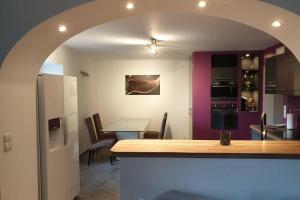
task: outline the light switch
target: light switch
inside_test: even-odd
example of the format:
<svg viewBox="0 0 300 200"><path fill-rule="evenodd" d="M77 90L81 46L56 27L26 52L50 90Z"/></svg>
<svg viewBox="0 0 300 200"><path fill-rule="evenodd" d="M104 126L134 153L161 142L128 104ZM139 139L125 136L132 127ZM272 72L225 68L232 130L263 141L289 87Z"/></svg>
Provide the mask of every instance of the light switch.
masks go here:
<svg viewBox="0 0 300 200"><path fill-rule="evenodd" d="M5 133L3 136L4 148L4 152L8 152L12 150L12 138L11 133Z"/></svg>
<svg viewBox="0 0 300 200"><path fill-rule="evenodd" d="M4 152L8 152L12 150L12 147L11 143L4 143Z"/></svg>
<svg viewBox="0 0 300 200"><path fill-rule="evenodd" d="M11 134L9 133L5 133L4 136L4 143L8 143L11 142L12 138L11 139Z"/></svg>

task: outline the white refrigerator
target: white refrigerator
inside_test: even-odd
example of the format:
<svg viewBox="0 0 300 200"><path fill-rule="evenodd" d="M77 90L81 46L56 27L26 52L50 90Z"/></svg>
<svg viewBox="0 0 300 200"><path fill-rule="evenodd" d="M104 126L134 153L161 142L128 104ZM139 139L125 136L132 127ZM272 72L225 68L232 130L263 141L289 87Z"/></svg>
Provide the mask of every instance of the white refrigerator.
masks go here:
<svg viewBox="0 0 300 200"><path fill-rule="evenodd" d="M77 91L77 81L76 77L53 75L40 75L38 78L38 89L39 131L38 139L40 149L39 153L40 175L40 196L41 200L72 200L79 195L80 186L79 167L79 152L78 129L78 114Z"/></svg>

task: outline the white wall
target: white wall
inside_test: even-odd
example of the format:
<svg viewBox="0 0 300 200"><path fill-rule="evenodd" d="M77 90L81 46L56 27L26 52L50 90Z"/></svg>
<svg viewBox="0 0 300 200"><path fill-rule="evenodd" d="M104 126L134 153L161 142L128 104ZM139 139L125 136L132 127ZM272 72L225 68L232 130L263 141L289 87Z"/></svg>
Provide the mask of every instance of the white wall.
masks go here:
<svg viewBox="0 0 300 200"><path fill-rule="evenodd" d="M167 127L169 125L173 138L190 138L190 115L187 110L190 106L190 89L189 91L190 83L190 64L189 60L107 60L105 61L98 61L97 68L97 109L101 116L104 125L120 118L147 118L151 119L151 130L159 131L163 114L164 112L168 112ZM125 95L125 75L160 75L161 86L160 87L160 95Z"/></svg>
<svg viewBox="0 0 300 200"><path fill-rule="evenodd" d="M47 61L58 64L62 64L64 68L64 74L67 75L76 76L78 79L78 97L79 131L79 141L80 153L84 152L90 144L88 135L88 131L84 121L85 117L92 116L96 111L96 70L95 72L96 59L95 58L81 53L66 47L62 46L57 49L48 57ZM84 77L79 74L81 70L87 71L91 75L88 77Z"/></svg>
<svg viewBox="0 0 300 200"><path fill-rule="evenodd" d="M173 138L190 139L191 137L190 119L191 115L188 113L190 105L190 81L190 60L105 60L107 61L100 60L96 61L96 57L86 55L69 48L62 46L54 51L46 60L50 62L63 65L65 75L70 75L78 77L78 95L79 117L79 131L80 153L84 152L90 143L89 142L88 131L83 119L99 111L104 125L121 118L147 118L151 119L151 130L160 130L161 121L164 112L168 112L167 129L166 134L171 132ZM161 95L139 95L133 96L125 95L125 74L157 74L161 75ZM91 75L88 77L84 77L80 75L80 70L86 70Z"/></svg>

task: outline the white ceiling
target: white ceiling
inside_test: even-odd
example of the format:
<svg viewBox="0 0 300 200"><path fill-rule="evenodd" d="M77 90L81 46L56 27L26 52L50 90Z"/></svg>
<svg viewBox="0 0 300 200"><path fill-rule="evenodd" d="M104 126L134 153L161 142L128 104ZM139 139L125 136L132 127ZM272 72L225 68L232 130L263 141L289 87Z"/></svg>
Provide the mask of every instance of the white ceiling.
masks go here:
<svg viewBox="0 0 300 200"><path fill-rule="evenodd" d="M97 26L81 33L66 41L64 45L79 50L83 52L97 55L101 59L147 59L158 58L162 59L175 58L189 58L194 51L219 51L242 50L262 50L279 42L276 39L269 35L263 32L239 23L223 19L212 17L186 14L172 13L157 13L127 18ZM150 36L162 41L158 43L159 45L158 54L154 55L150 54L146 47L150 40Z"/></svg>

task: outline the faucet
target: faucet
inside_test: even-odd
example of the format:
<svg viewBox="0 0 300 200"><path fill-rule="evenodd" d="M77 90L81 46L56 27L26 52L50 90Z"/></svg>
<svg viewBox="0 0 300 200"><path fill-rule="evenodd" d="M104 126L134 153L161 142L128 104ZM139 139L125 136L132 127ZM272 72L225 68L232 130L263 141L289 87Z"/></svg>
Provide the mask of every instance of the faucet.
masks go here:
<svg viewBox="0 0 300 200"><path fill-rule="evenodd" d="M261 116L260 128L261 132L261 140L263 140L267 139L267 132L266 121L267 117L266 112L263 112Z"/></svg>

